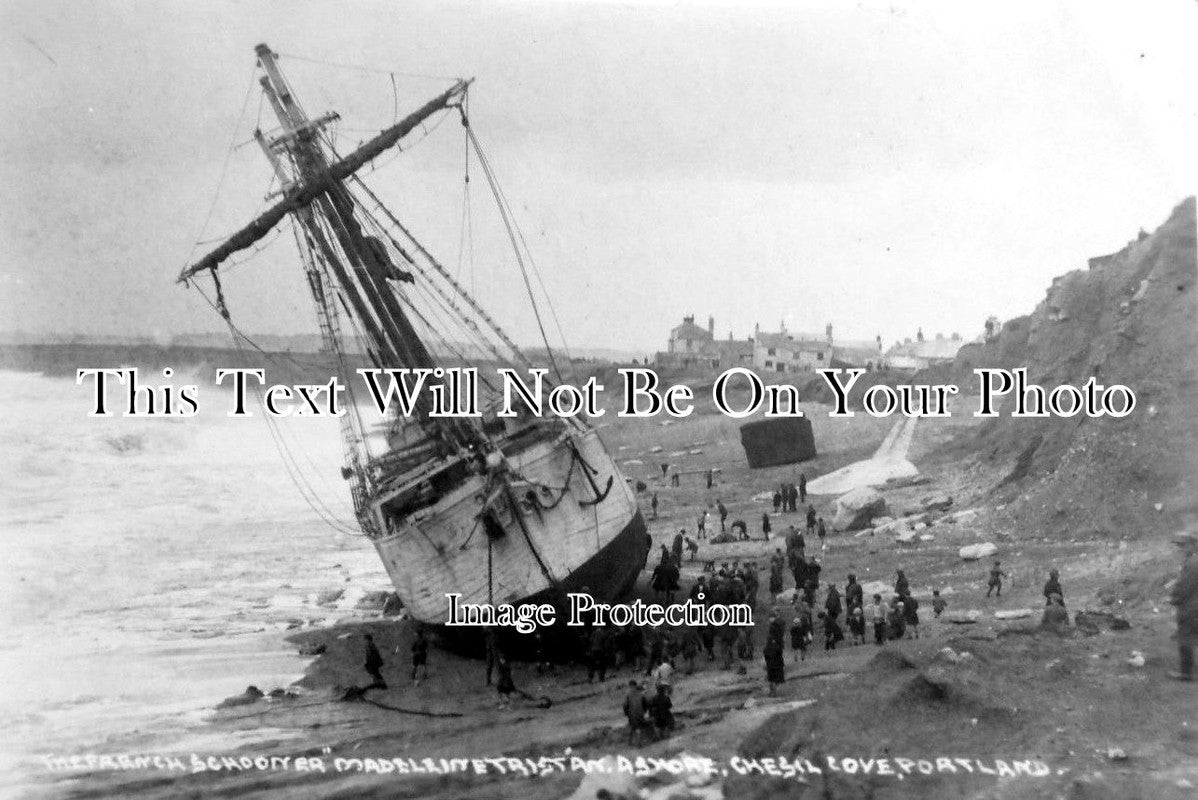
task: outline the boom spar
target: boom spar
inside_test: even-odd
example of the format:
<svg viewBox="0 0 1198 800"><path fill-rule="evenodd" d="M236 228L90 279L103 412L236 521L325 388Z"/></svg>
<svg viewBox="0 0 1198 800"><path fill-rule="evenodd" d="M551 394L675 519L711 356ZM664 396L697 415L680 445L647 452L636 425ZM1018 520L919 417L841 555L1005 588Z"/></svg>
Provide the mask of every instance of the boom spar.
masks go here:
<svg viewBox="0 0 1198 800"><path fill-rule="evenodd" d="M455 100L464 94L473 79L457 81L453 86L343 158L328 166L327 170L315 178L299 182L286 193L284 199L268 209L198 261L182 270L177 281L183 284L198 273L216 269L232 255L251 246L264 237L290 213L306 207L336 188L347 178L395 145L432 114L456 105Z"/></svg>

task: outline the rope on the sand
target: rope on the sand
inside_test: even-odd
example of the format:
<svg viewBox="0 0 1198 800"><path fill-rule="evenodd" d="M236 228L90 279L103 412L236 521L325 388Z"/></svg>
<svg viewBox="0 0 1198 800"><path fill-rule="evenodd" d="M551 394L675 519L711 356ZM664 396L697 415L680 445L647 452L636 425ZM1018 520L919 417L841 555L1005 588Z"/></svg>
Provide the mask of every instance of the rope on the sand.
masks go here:
<svg viewBox="0 0 1198 800"><path fill-rule="evenodd" d="M464 714L457 712L434 712L411 709L406 709L388 705L362 697L362 702L387 710L405 714L420 716L442 718L462 718Z"/></svg>

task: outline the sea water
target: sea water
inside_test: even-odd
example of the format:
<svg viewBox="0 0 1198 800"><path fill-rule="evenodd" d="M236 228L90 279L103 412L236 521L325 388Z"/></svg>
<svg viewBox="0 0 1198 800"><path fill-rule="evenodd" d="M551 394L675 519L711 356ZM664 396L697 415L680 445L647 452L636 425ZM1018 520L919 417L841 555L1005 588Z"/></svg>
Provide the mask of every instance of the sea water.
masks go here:
<svg viewBox="0 0 1198 800"><path fill-rule="evenodd" d="M3 548L0 599L0 774L36 777L42 756L108 752L153 753L224 752L256 734L218 734L206 722L215 703L254 684L264 691L289 684L302 673L304 662L285 638L292 630L369 613L354 610L364 591L390 588L371 545L356 532L347 485L340 477L341 447L336 419L284 418L272 429L257 408L252 418L228 419L224 394L206 375L175 379L200 385L201 411L184 419L88 418L92 390L69 379L0 371L0 544ZM332 605L317 605L318 594L341 589L346 593ZM282 732L263 730L256 735L277 739Z"/></svg>

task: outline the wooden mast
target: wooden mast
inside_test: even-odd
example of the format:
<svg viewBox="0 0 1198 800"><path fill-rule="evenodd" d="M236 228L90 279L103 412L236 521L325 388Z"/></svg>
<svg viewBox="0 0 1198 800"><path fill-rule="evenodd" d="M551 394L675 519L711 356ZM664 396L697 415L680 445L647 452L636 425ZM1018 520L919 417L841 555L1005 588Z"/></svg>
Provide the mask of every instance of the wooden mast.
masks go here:
<svg viewBox="0 0 1198 800"><path fill-rule="evenodd" d="M357 205L342 181L394 145L430 115L452 106L470 83L458 80L455 85L341 160L330 163L320 142L320 129L337 115L330 114L312 121L300 107L278 67L277 56L265 43L255 48L264 73L261 84L283 132L269 141L259 130L254 133L280 180L284 198L199 261L183 270L179 279L183 283L202 271L214 272L227 257L259 240L287 215L294 214L311 246L329 268L348 309L361 324L371 346L373 359L382 367L430 368L436 366L433 356L416 331L390 281L412 281L412 276L393 263L383 242L365 233L355 214ZM428 416L430 400L424 394L416 402L415 416L435 440L448 435L462 445L476 438L459 425L444 425ZM326 303L330 301L313 288L315 302ZM294 175L284 168L284 158L293 162Z"/></svg>
<svg viewBox="0 0 1198 800"><path fill-rule="evenodd" d="M432 114L455 105L455 101L465 92L472 80L458 80L453 86L340 160L328 165L324 173L302 182L286 194L284 199L264 212L212 251L180 273L179 282L185 282L196 274L216 268L233 254L251 246L265 236L288 214L297 209L311 204L345 179L398 142ZM274 72L278 74L274 53L264 44L257 47L264 69L269 62ZM316 127L320 121L313 122L304 120L307 125ZM284 122L285 132L289 126ZM287 97L292 97L288 88Z"/></svg>

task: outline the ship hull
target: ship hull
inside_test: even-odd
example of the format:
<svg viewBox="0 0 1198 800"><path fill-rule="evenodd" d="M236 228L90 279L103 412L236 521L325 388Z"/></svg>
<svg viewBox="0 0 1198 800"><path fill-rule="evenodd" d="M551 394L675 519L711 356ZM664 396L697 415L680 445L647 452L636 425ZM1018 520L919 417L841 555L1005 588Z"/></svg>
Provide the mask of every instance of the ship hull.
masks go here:
<svg viewBox="0 0 1198 800"><path fill-rule="evenodd" d="M634 494L594 431L582 431L535 444L508 457L510 471L501 483L484 474L472 475L449 490L425 511L387 522L385 497L374 504L381 528L391 531L373 542L407 612L421 622L442 626L449 620L449 594L459 595L459 603L520 605L532 602L564 603L566 593L586 590L600 602L617 601L631 590L648 557L649 539Z"/></svg>

